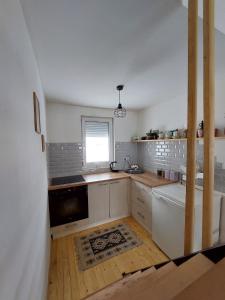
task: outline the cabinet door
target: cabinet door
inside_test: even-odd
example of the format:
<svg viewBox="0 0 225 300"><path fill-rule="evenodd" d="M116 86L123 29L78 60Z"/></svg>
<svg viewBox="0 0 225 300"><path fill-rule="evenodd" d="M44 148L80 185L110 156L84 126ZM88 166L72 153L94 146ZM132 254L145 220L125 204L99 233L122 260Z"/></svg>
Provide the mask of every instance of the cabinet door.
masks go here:
<svg viewBox="0 0 225 300"><path fill-rule="evenodd" d="M97 223L105 220L109 218L109 184L107 183L100 183L98 184L93 184L88 186L89 209L89 217L90 223Z"/></svg>
<svg viewBox="0 0 225 300"><path fill-rule="evenodd" d="M129 215L129 211L128 194L128 180L124 179L125 180L121 180L115 181L110 183L110 217L114 218L121 217Z"/></svg>

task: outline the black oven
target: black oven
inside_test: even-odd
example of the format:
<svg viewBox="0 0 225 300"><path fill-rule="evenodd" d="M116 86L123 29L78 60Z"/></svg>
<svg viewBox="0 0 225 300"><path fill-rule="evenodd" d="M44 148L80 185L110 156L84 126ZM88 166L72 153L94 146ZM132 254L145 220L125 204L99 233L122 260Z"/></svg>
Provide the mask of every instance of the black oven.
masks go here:
<svg viewBox="0 0 225 300"><path fill-rule="evenodd" d="M88 218L88 188L86 184L82 186L60 189L49 191L49 201L50 219L50 223L51 227L65 224L77 221Z"/></svg>

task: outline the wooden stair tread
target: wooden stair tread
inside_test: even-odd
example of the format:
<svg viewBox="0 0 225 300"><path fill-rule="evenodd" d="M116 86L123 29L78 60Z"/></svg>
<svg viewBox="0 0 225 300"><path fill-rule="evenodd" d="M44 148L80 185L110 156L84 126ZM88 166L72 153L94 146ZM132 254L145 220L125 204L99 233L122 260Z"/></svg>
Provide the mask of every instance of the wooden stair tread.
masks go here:
<svg viewBox="0 0 225 300"><path fill-rule="evenodd" d="M197 300L201 299L208 300L215 299L220 300L224 300L225 298L225 258L212 267L208 272L203 275L184 290L175 297L174 300L190 300L188 299Z"/></svg>
<svg viewBox="0 0 225 300"><path fill-rule="evenodd" d="M115 282L104 288L91 295L84 299L92 300L107 299L108 299L112 297L117 291L126 288L139 280L141 279L139 278L143 278L152 274L156 271L154 267L152 267L143 272L139 271L138 271L131 275L127 276L120 280Z"/></svg>
<svg viewBox="0 0 225 300"><path fill-rule="evenodd" d="M147 275L143 274L143 277L139 277L139 279L124 287L123 289L117 290L117 292L109 298L106 299L108 300L117 300L136 299L140 299L139 296L140 292L148 286L148 287L154 285L156 281L165 276L170 272L174 271L176 269L176 265L172 262L170 262L158 270L152 273Z"/></svg>
<svg viewBox="0 0 225 300"><path fill-rule="evenodd" d="M170 262L149 276L147 276L144 278L142 278L127 289L122 291L121 291L115 295L116 296L109 299L110 300L116 300L135 299L140 299L139 296L142 291L147 287L145 286L149 287L155 284L157 281L176 269L176 265L172 262Z"/></svg>
<svg viewBox="0 0 225 300"><path fill-rule="evenodd" d="M183 290L197 279L200 277L214 266L214 263L212 262L202 254L198 254L187 261L181 265L175 270L167 275L157 282L154 286L149 288L146 285L146 289L142 291L139 295L139 299L149 299L150 296L152 299L163 300L167 300L172 299Z"/></svg>
<svg viewBox="0 0 225 300"><path fill-rule="evenodd" d="M152 299L163 300L167 300L172 299L184 289L203 274L215 265L202 254L198 254L187 261L165 276L163 276L160 280L156 281L154 285L146 285L138 294L134 296L132 295L126 298L122 298L125 300L129 299L130 300L142 299L142 300L151 298Z"/></svg>

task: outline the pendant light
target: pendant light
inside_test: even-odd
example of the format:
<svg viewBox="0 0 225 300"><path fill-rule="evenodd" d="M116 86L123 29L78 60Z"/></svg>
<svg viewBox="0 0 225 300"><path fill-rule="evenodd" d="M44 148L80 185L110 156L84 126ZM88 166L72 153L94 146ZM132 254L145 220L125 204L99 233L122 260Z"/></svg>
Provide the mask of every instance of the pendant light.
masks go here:
<svg viewBox="0 0 225 300"><path fill-rule="evenodd" d="M126 117L126 110L123 106L122 108L122 105L120 101L120 92L123 90L124 86L125 85L119 85L118 84L117 89L119 93L119 103L117 107L114 111L114 116L118 118L122 118Z"/></svg>

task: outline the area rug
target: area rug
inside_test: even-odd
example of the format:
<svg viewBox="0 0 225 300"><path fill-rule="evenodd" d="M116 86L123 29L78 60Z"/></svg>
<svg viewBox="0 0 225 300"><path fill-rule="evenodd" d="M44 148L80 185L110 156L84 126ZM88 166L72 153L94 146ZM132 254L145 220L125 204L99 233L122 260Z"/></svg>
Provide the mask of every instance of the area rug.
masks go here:
<svg viewBox="0 0 225 300"><path fill-rule="evenodd" d="M136 235L127 224L122 223L117 225L107 228L101 230L97 230L90 234L85 236L80 237L75 239L75 243L77 251L78 257L78 262L80 270L84 271L102 262L131 249L139 246L143 243Z"/></svg>

